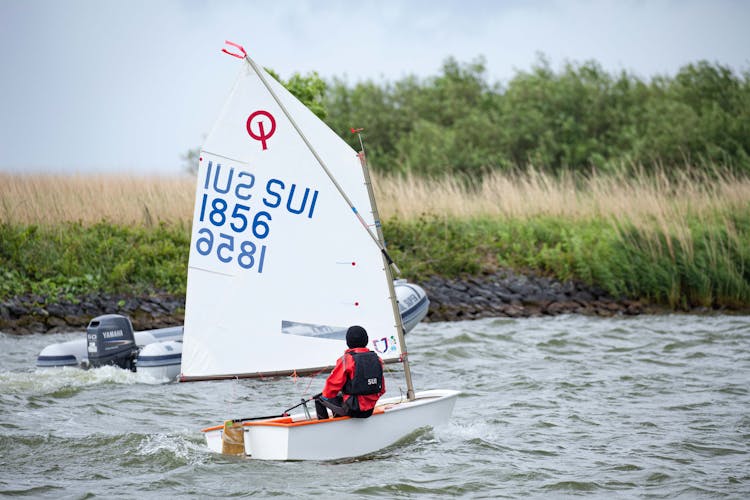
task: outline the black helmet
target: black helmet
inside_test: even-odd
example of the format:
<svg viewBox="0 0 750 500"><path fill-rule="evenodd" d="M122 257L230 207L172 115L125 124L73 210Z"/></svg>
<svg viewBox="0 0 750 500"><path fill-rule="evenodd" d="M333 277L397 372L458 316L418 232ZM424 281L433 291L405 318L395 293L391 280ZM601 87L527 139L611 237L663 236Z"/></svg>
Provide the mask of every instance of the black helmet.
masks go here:
<svg viewBox="0 0 750 500"><path fill-rule="evenodd" d="M348 348L366 347L369 341L367 332L363 327L354 325L348 328L346 335L346 340Z"/></svg>

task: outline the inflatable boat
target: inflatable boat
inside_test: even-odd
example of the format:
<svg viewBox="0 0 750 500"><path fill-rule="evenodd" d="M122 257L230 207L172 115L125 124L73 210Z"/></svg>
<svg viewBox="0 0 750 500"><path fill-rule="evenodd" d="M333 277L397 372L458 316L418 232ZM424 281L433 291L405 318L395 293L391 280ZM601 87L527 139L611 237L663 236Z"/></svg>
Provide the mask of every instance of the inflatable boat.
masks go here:
<svg viewBox="0 0 750 500"><path fill-rule="evenodd" d="M133 331L131 321L125 316L109 314L93 318L81 338L47 346L38 355L36 365L41 368L64 367L94 368L99 366L114 365L126 369L143 373L157 380L175 380L181 372L183 326L140 331ZM411 331L428 313L429 301L424 290L420 287L405 280L394 280L394 287L405 332ZM329 326L290 322L283 322L281 333L285 334L344 339L347 326Z"/></svg>

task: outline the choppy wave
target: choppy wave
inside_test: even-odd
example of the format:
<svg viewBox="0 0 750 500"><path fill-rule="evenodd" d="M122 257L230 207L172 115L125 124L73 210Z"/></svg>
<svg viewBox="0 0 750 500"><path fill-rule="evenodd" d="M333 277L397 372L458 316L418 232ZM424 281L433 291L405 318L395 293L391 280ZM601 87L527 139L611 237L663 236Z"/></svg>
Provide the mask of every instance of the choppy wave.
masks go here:
<svg viewBox="0 0 750 500"><path fill-rule="evenodd" d="M156 379L147 374L131 372L111 366L85 370L71 367L57 368L38 368L33 371L8 371L0 372L0 391L4 394L12 394L57 395L61 397L74 394L87 387L104 384L130 385L135 384L164 384L164 380Z"/></svg>
<svg viewBox="0 0 750 500"><path fill-rule="evenodd" d="M489 319L472 322L421 324L407 338L416 388L452 388L462 390L449 425L416 433L394 446L367 457L336 462L261 462L214 455L206 451L199 429L231 417L276 413L323 385L323 378L231 381L167 385L138 374L109 367L86 371L75 369L33 369L36 353L50 338L0 336L0 352L9 353L0 367L0 494L44 498L110 496L139 498L237 496L313 497L326 495L495 498L592 496L597 497L746 497L750 489L750 388L750 317L669 315L631 318L594 318L575 316L520 319ZM404 391L400 368L393 366L387 372L389 393Z"/></svg>

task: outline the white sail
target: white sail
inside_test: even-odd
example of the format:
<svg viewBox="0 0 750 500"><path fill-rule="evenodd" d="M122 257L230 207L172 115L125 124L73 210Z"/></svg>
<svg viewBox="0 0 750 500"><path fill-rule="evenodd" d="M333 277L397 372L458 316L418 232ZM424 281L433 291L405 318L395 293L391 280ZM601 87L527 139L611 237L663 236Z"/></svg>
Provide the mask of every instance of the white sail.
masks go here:
<svg viewBox="0 0 750 500"><path fill-rule="evenodd" d="M298 335L288 325L304 324L341 329L357 323L368 330L372 348L387 360L399 359L401 352L381 252L249 64L245 64L226 103L201 152L189 261L181 377L188 379L261 375L309 371L332 365L345 348L344 340ZM364 177L356 152L267 73L265 77L367 224L374 224Z"/></svg>

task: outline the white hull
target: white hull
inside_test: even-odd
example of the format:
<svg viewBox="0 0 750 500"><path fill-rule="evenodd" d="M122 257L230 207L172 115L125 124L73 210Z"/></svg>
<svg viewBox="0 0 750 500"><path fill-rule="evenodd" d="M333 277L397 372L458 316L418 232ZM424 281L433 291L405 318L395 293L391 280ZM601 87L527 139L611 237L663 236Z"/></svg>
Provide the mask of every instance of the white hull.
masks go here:
<svg viewBox="0 0 750 500"><path fill-rule="evenodd" d="M180 361L182 350L182 342L183 330L182 326L134 332L135 341L140 350L137 360L137 371L146 373L153 378L159 380L173 380L180 374ZM71 366L84 368L88 367L87 339L85 333L79 338L66 342L54 344L45 347L37 357L37 367L46 368Z"/></svg>
<svg viewBox="0 0 750 500"><path fill-rule="evenodd" d="M435 426L446 423L449 419L459 392L451 390L430 390L417 392L415 401L405 401L399 397L382 399L373 415L366 419L339 418L324 420L308 420L304 414L296 414L289 417L243 423L245 454L250 458L264 460L331 460L355 457L369 454L390 446L419 428ZM209 449L221 454L223 426L203 429Z"/></svg>
<svg viewBox="0 0 750 500"><path fill-rule="evenodd" d="M181 339L177 341L176 340L151 343L143 347L138 354L136 367L138 373L142 373L156 380L174 380L179 376L181 369L182 343Z"/></svg>

